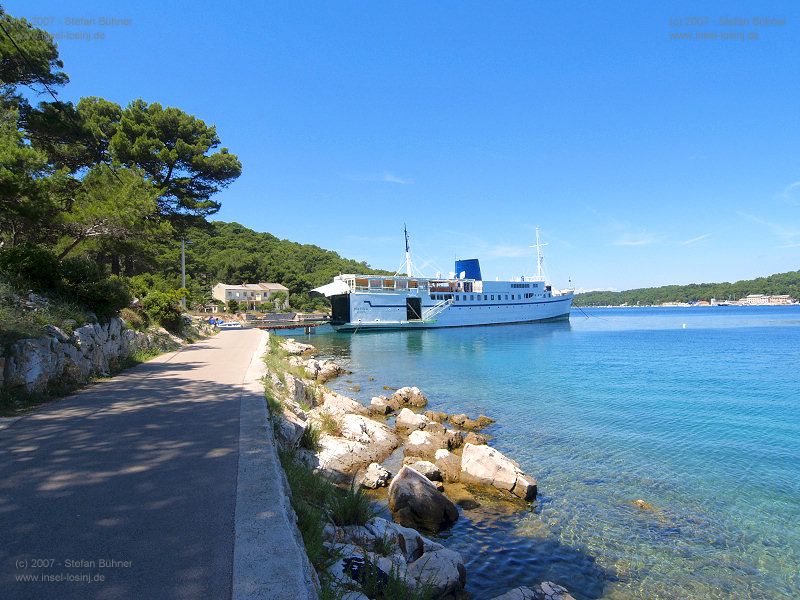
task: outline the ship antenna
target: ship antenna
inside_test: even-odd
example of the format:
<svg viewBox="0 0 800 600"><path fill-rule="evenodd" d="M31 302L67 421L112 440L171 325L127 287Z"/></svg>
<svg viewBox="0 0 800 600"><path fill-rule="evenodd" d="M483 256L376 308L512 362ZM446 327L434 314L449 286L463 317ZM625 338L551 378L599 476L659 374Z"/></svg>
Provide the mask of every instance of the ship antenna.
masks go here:
<svg viewBox="0 0 800 600"><path fill-rule="evenodd" d="M412 277L412 270L411 255L410 250L408 233L407 228L405 222L404 224L405 249L406 267L406 273L408 277Z"/></svg>
<svg viewBox="0 0 800 600"><path fill-rule="evenodd" d="M544 259L541 248L548 244L544 243L540 243L540 236L539 238L540 229L538 225L536 228L536 244L530 247L535 247L537 252L537 277L540 281L543 276L543 271L542 264Z"/></svg>

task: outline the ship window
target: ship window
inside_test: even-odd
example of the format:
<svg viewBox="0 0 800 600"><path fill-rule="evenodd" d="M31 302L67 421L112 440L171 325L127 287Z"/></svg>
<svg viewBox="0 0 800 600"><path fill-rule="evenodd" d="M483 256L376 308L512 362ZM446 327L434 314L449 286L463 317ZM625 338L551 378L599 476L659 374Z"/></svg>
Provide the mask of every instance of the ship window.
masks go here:
<svg viewBox="0 0 800 600"><path fill-rule="evenodd" d="M488 296L486 295L484 295L484 301L488 300Z"/></svg>
<svg viewBox="0 0 800 600"><path fill-rule="evenodd" d="M494 295L491 295L491 300L494 300Z"/></svg>
<svg viewBox="0 0 800 600"><path fill-rule="evenodd" d="M474 295L470 295L470 301L474 301Z"/></svg>
<svg viewBox="0 0 800 600"><path fill-rule="evenodd" d="M508 300L509 298L507 294L505 296L505 300Z"/></svg>

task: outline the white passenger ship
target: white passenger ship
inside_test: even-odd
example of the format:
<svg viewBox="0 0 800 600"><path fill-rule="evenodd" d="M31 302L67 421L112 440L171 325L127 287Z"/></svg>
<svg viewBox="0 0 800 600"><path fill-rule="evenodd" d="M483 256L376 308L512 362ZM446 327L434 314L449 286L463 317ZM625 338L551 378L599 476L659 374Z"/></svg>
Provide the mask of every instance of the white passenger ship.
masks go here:
<svg viewBox="0 0 800 600"><path fill-rule="evenodd" d="M413 277L408 237L406 232L406 276L364 275L345 274L335 277L332 283L314 289L310 293L326 296L330 300L332 308L331 324L338 331L413 329L542 322L568 319L573 297L572 290L555 291L546 283L543 275L541 246L537 228L537 275L512 281L483 281L478 259L456 260L454 277L448 278Z"/></svg>

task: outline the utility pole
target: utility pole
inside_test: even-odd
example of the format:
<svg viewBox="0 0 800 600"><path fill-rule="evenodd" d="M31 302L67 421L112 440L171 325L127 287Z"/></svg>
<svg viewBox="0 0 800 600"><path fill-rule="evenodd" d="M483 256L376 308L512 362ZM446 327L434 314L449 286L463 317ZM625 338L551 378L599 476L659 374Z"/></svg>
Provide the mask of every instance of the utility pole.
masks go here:
<svg viewBox="0 0 800 600"><path fill-rule="evenodd" d="M181 266L182 288L185 289L186 287L186 283L185 260L185 240L183 237L181 240ZM186 300L185 296L181 296L181 308L186 311Z"/></svg>

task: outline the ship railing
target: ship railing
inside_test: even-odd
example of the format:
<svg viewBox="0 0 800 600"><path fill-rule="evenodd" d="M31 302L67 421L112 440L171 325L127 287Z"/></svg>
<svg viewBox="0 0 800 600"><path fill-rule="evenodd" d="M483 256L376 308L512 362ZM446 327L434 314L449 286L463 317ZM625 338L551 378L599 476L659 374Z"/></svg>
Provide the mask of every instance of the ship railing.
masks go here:
<svg viewBox="0 0 800 600"><path fill-rule="evenodd" d="M429 320L433 318L451 306L455 302L451 299L441 301L432 307L423 312L422 319L425 320Z"/></svg>

